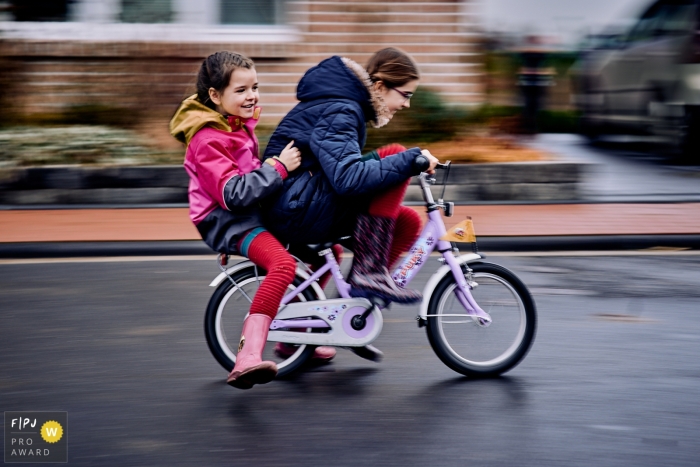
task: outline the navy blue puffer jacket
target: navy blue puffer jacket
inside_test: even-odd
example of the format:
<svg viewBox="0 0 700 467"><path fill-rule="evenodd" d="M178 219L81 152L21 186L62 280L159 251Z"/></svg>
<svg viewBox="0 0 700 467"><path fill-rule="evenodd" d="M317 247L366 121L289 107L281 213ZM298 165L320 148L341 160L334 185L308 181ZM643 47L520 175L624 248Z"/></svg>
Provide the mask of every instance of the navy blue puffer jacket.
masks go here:
<svg viewBox="0 0 700 467"><path fill-rule="evenodd" d="M314 243L333 240L337 236L351 234L354 220L358 213L366 209L372 194L383 191L419 173L413 166L414 158L421 153L419 147L379 160L362 158L361 151L366 140L366 122L378 120L382 104L372 99L369 77L361 66L350 60L334 56L309 69L299 83L297 90L298 104L283 119L269 141L264 158L278 155L292 139L303 155L301 166L290 174L279 193L267 206L265 224L277 237L286 242L299 243Z"/></svg>

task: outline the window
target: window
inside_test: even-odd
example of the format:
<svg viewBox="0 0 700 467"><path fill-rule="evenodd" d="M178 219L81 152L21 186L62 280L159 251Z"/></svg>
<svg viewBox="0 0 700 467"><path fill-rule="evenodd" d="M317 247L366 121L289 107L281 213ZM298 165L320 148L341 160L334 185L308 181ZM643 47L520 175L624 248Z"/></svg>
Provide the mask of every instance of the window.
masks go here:
<svg viewBox="0 0 700 467"><path fill-rule="evenodd" d="M697 17L697 8L696 4L685 3L685 4L674 2L674 4L670 4L666 6L665 13L659 22L658 27L658 35L673 35L686 34L692 31L696 27Z"/></svg>
<svg viewBox="0 0 700 467"><path fill-rule="evenodd" d="M168 23L172 21L173 15L171 0L152 0L148 1L134 0L122 0L120 20L126 23Z"/></svg>
<svg viewBox="0 0 700 467"><path fill-rule="evenodd" d="M654 37L658 22L664 10L664 6L660 1L648 9L634 26L627 37L627 42L634 42L647 40Z"/></svg>
<svg viewBox="0 0 700 467"><path fill-rule="evenodd" d="M220 22L223 24L250 24L269 25L281 23L284 11L284 2L280 0L220 0Z"/></svg>
<svg viewBox="0 0 700 467"><path fill-rule="evenodd" d="M285 21L285 0L0 0L0 35L7 40L133 41L220 43L271 43L282 44L302 41L300 31Z"/></svg>
<svg viewBox="0 0 700 467"><path fill-rule="evenodd" d="M13 16L15 21L25 22L28 21L39 21L62 22L67 20L69 4L74 2L71 0L11 0L7 8Z"/></svg>
<svg viewBox="0 0 700 467"><path fill-rule="evenodd" d="M684 34L691 32L697 23L697 6L693 0L666 0L655 4L650 8L647 11L629 33L627 40L631 42L650 40L656 37Z"/></svg>

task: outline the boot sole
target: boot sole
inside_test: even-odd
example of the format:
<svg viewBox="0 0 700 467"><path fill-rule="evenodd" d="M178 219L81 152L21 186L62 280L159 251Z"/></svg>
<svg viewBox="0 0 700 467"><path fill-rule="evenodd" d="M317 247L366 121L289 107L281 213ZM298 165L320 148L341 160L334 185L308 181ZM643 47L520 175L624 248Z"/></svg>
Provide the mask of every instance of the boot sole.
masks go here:
<svg viewBox="0 0 700 467"><path fill-rule="evenodd" d="M237 375L228 378L226 383L231 386L240 389L250 389L256 384L264 384L273 380L277 374L277 369L271 365L259 365L249 369Z"/></svg>

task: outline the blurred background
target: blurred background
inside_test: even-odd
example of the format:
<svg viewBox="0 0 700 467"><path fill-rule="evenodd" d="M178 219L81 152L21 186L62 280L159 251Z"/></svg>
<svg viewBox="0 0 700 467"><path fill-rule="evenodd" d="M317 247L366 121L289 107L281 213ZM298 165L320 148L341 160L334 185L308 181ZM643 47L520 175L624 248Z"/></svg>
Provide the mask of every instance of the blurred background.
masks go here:
<svg viewBox="0 0 700 467"><path fill-rule="evenodd" d="M334 53L364 63L374 51L386 46L398 46L413 55L422 69L421 89L408 111L399 114L398 122L380 133L371 132L368 146L392 141L419 142L448 141L465 135L525 135L540 132L579 132L592 139L611 134L635 134L664 140L675 152L691 160L697 151L697 108L700 98L700 44L696 37L698 10L696 0L622 0L581 2L545 0L494 0L354 2L304 0L8 0L0 2L0 165L5 166L75 163L149 164L181 162L182 148L167 134L167 121L181 100L193 92L195 74L204 56L221 49L235 50L256 60L264 112L259 134L262 144L280 118L295 105L295 85L307 69ZM51 132L51 127L78 127L73 133Z"/></svg>
<svg viewBox="0 0 700 467"><path fill-rule="evenodd" d="M70 465L145 465L462 466L698 466L700 419L697 357L700 353L700 183L698 109L700 105L699 0L352 0L0 0L0 410L68 410ZM538 307L538 335L529 356L506 376L485 380L463 378L438 361L415 319L419 304L386 309L383 332L376 344L387 356L380 366L341 349L331 365L308 366L289 378L247 391L234 391L224 383L226 373L211 356L202 333L203 312L214 289L207 286L220 270L187 216L188 177L182 167L184 148L168 134L168 121L182 99L193 93L196 72L205 56L225 48L250 56L257 63L264 119L255 130L263 145L281 118L295 105L295 86L306 70L334 53L365 63L372 53L386 46L398 46L414 56L423 73L419 91L387 127L369 133L368 148L394 141L426 147L442 159L471 163L453 166L448 183L432 191L457 204L448 225L471 215L488 260L512 269L530 289ZM431 258L412 284L421 291L439 265ZM420 191L413 184L405 203L423 214Z"/></svg>

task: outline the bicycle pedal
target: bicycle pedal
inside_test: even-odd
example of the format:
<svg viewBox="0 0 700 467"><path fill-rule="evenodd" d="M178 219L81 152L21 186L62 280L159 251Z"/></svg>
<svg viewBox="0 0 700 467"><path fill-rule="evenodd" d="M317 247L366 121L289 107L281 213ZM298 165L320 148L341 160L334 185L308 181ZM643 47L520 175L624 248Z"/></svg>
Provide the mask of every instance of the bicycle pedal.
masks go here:
<svg viewBox="0 0 700 467"><path fill-rule="evenodd" d="M380 297L374 296L372 296L368 298L370 302L373 305L381 309L388 309L390 306L392 302L390 301L385 300Z"/></svg>
<svg viewBox="0 0 700 467"><path fill-rule="evenodd" d="M367 345L362 347L348 347L348 349L356 355L364 359L379 363L384 357L384 353L375 347L371 345Z"/></svg>

